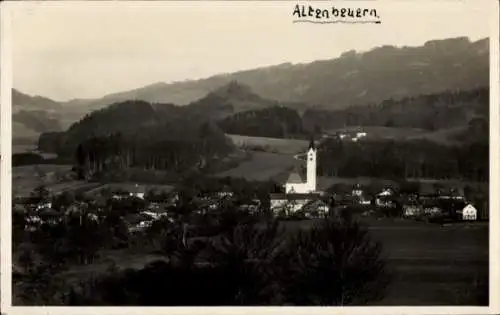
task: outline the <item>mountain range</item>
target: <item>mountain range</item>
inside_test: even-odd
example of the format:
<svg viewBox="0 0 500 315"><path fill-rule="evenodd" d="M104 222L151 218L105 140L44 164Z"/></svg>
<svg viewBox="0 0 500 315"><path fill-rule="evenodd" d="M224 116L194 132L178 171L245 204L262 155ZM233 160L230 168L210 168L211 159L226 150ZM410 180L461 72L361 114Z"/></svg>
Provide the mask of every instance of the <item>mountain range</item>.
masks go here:
<svg viewBox="0 0 500 315"><path fill-rule="evenodd" d="M81 99L64 102L58 102L39 96L30 96L13 89L12 95L14 131L14 138L27 134L26 130L31 132L30 136L38 134L42 131L52 131L63 130L89 113L116 103L132 100L166 104L190 105L191 111L197 108L200 113L220 118L239 112L280 105L293 108L302 113L309 107L324 110L340 110L352 106L375 104L391 99L396 100L426 94L440 93L446 91L470 90L489 86L489 42L487 38L472 42L466 37L427 41L424 45L415 47L402 47L386 46L378 47L366 52L347 51L338 58L303 64L284 64L225 74L216 75L205 79L170 83L157 83L137 89L107 95L97 99ZM39 126L51 126L47 130ZM34 111L44 111L44 115ZM33 121L33 116L41 121Z"/></svg>

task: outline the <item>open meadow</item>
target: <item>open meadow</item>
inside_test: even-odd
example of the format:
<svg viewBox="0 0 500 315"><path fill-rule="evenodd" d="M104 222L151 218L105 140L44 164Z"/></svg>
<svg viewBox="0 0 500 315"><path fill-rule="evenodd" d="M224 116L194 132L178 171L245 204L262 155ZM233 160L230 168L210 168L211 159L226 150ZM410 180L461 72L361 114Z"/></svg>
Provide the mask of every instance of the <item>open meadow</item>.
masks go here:
<svg viewBox="0 0 500 315"><path fill-rule="evenodd" d="M225 177L244 178L250 181L256 180L257 181L263 181L272 179L278 181L286 180L288 174L298 162L294 158L292 155L286 154L273 153L253 151L251 159L246 160L234 168L217 174L216 177Z"/></svg>
<svg viewBox="0 0 500 315"><path fill-rule="evenodd" d="M309 143L307 140L293 139L270 138L266 137L255 137L251 136L237 135L227 134L226 136L230 138L237 147L242 148L249 147L247 148L257 147L261 147L267 151L272 152L286 154L293 154L302 153L306 151Z"/></svg>
<svg viewBox="0 0 500 315"><path fill-rule="evenodd" d="M459 143L453 138L457 135L464 132L467 128L462 126L460 127L431 131L423 129L413 128L390 127L376 126L350 126L342 128L325 130L324 133L328 135L333 135L344 132L344 133L363 132L367 134L365 139L376 140L378 139L383 140L405 141L414 140L425 140L444 145L453 145Z"/></svg>

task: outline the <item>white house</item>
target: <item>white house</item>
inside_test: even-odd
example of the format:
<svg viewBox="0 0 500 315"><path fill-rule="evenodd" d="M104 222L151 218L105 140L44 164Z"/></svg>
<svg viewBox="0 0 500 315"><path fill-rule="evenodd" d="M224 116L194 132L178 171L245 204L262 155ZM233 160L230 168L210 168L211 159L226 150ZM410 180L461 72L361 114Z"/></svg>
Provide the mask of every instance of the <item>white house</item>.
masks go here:
<svg viewBox="0 0 500 315"><path fill-rule="evenodd" d="M477 209L473 206L470 204L469 204L463 208L462 213L462 219L465 220L469 221L470 220L477 220Z"/></svg>
<svg viewBox="0 0 500 315"><path fill-rule="evenodd" d="M144 199L145 194L145 190L143 186L139 186L138 184L135 184L135 189L132 189L134 190L130 192L130 196L133 196L142 199Z"/></svg>

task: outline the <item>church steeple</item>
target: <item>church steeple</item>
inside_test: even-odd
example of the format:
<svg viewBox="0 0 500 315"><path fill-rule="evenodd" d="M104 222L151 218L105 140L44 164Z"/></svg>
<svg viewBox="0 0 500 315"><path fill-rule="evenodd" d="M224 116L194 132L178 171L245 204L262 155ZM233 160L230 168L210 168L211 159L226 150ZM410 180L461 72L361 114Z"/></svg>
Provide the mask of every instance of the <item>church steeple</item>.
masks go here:
<svg viewBox="0 0 500 315"><path fill-rule="evenodd" d="M308 150L308 151L312 149L312 150L316 150L316 148L314 138L315 137L311 136L309 145Z"/></svg>

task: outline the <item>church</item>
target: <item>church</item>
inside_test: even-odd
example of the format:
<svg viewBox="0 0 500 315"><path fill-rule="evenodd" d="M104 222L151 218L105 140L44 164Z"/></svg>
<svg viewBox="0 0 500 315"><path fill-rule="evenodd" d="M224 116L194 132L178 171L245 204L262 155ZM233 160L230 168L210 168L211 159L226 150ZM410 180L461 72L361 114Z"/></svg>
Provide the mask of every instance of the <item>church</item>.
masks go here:
<svg viewBox="0 0 500 315"><path fill-rule="evenodd" d="M323 192L317 190L317 149L313 140L311 140L306 155L307 170L306 173L306 181L304 182L296 170L291 173L287 181L284 185L285 193L271 194L270 197L270 201L271 209L276 213L283 212L288 215L297 211L312 208L322 211L328 211L328 206L323 200Z"/></svg>

